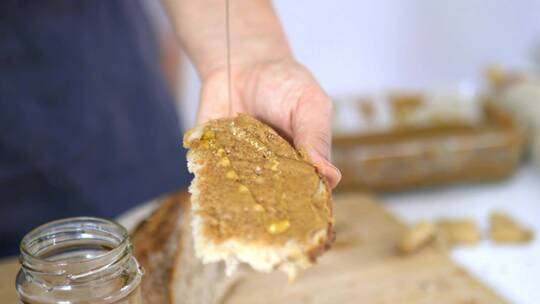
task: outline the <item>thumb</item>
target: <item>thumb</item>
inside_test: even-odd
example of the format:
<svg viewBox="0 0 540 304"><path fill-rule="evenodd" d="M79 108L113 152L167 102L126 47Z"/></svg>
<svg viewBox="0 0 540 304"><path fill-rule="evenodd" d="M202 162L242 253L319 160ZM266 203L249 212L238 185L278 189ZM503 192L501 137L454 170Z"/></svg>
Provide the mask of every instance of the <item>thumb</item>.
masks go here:
<svg viewBox="0 0 540 304"><path fill-rule="evenodd" d="M330 160L331 148L331 134L332 104L327 95L321 90L317 90L308 94L303 94L292 114L292 125L294 145L299 149L304 149L319 172L327 181L330 187L333 188L338 184L341 178L341 174L338 168L331 164Z"/></svg>
<svg viewBox="0 0 540 304"><path fill-rule="evenodd" d="M204 123L210 120L229 116L230 105L228 95L227 81L225 73L214 73L202 80L199 104L196 122L198 124Z"/></svg>

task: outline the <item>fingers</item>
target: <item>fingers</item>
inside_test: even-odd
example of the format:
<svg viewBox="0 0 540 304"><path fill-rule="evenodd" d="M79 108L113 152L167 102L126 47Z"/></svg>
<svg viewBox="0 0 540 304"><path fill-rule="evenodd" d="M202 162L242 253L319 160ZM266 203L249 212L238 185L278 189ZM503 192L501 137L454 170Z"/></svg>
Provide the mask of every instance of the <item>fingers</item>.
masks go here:
<svg viewBox="0 0 540 304"><path fill-rule="evenodd" d="M328 96L318 87L314 87L306 90L302 95L292 115L293 138L295 146L300 149L305 149L309 156L321 175L325 177L330 187L334 188L339 182L341 178L341 172L330 162L331 146L331 134L332 104Z"/></svg>

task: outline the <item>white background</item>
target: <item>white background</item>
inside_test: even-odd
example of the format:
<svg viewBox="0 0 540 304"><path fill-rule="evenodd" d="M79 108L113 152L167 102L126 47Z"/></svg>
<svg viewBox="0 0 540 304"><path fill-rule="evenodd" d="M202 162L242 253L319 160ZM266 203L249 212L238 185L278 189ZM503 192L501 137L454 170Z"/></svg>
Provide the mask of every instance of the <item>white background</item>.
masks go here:
<svg viewBox="0 0 540 304"><path fill-rule="evenodd" d="M416 88L454 86L461 82L476 79L486 64L497 63L514 67L530 67L534 52L540 55L540 1L524 0L519 1L501 0L463 0L441 1L419 0L400 1L394 0L365 1L353 0L275 0L275 6L281 18L295 54L299 60L309 68L332 96L339 96L354 93L371 92L385 88ZM198 96L199 82L191 66L186 65L185 89L181 97L183 120L186 126L192 126Z"/></svg>

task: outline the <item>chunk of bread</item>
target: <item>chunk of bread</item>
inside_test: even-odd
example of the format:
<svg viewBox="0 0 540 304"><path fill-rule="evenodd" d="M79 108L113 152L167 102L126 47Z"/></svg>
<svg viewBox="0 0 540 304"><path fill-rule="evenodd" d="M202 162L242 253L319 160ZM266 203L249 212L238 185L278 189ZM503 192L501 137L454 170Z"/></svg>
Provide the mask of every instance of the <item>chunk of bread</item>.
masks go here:
<svg viewBox="0 0 540 304"><path fill-rule="evenodd" d="M491 213L489 221L490 221L490 228L489 233L490 237L494 242L503 243L514 243L527 242L533 239L534 235L533 231L529 228L525 227L519 223L509 215L502 211L495 211Z"/></svg>
<svg viewBox="0 0 540 304"><path fill-rule="evenodd" d="M218 265L204 265L195 257L190 224L190 206L188 193L174 193L161 199L157 208L151 215L138 225L131 237L134 248L134 254L141 265L144 269L145 273L141 284L143 303L151 304L219 303L234 282L236 278L228 278L223 273L223 268Z"/></svg>
<svg viewBox="0 0 540 304"><path fill-rule="evenodd" d="M402 234L398 247L399 251L402 253L408 254L416 251L422 248L431 242L435 237L435 227L432 223L425 221L421 221L416 224L408 229Z"/></svg>
<svg viewBox="0 0 540 304"><path fill-rule="evenodd" d="M446 246L463 245L471 245L475 244L479 242L481 237L479 230L474 220L467 218L457 218L453 219L445 218L441 219L437 222L437 232L442 239Z"/></svg>
<svg viewBox="0 0 540 304"><path fill-rule="evenodd" d="M187 132L184 136L184 146L188 149L188 168L196 175L190 187L192 207L194 212L192 221L196 254L205 263L225 261L230 274L241 261L262 272L269 272L276 269L286 272L293 279L298 270L312 265L318 256L330 247L334 239L331 194L328 185L305 155L297 151L270 127L246 114L240 114L236 117L212 120Z"/></svg>

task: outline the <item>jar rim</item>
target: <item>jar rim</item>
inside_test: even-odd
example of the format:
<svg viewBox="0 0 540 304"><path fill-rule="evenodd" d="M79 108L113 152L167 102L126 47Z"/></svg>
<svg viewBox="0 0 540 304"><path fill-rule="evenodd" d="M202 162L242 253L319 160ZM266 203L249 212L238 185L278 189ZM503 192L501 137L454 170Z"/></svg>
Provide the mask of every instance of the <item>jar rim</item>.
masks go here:
<svg viewBox="0 0 540 304"><path fill-rule="evenodd" d="M82 303L115 303L129 296L140 284L144 271L132 254L132 248L128 232L122 225L110 220L93 217L74 217L54 221L41 225L27 233L21 242L19 260L21 268L16 278L16 287L20 298L30 302L36 301L40 303L80 303L71 301L80 298Z"/></svg>
<svg viewBox="0 0 540 304"><path fill-rule="evenodd" d="M109 265L122 258L126 250L130 250L129 234L123 226L113 221L101 218L84 216L86 217L74 217L56 220L41 225L33 229L24 236L20 245L20 262L23 268L34 273L47 273L53 275L66 275L66 270L64 269L67 264L98 264ZM111 240L111 249L101 254L89 257L79 261L53 260L47 258L40 255L40 249L30 250L34 246L38 246L40 242L50 240L55 234L68 232L77 233L89 232L90 231L106 233L117 240L113 243ZM86 239L91 240L90 234L81 237L82 240ZM49 246L53 246L57 243L53 241ZM54 273L51 273L51 269L54 269ZM108 229L99 229L99 227L106 228Z"/></svg>

